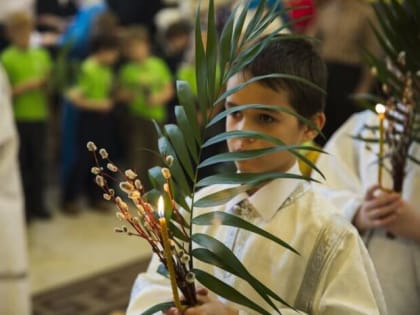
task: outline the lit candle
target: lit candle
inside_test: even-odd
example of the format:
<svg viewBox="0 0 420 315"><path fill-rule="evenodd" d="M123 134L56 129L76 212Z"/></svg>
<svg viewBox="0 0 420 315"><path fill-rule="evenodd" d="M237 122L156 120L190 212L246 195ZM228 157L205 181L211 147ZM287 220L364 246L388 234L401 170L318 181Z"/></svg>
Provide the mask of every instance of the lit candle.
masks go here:
<svg viewBox="0 0 420 315"><path fill-rule="evenodd" d="M166 220L164 214L164 201L161 195L158 201L158 212L160 217L159 220L161 229L161 233L164 251L168 271L175 305L179 310L182 310L182 306L180 302L176 281L176 276L174 267L173 260L169 238L167 225Z"/></svg>
<svg viewBox="0 0 420 315"><path fill-rule="evenodd" d="M381 104L377 104L375 108L376 112L378 113L379 123L379 143L378 164L378 184L381 188L382 186L382 177L384 146L384 120L385 116L386 108L385 106Z"/></svg>

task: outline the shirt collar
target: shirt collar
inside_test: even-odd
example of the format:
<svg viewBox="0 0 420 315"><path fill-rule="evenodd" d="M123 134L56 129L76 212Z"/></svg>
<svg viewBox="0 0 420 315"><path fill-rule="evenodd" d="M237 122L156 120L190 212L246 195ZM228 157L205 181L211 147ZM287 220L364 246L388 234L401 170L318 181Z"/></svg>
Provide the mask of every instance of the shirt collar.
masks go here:
<svg viewBox="0 0 420 315"><path fill-rule="evenodd" d="M265 185L249 197L249 200L254 207L262 218L266 221L270 220L288 198L295 190L298 184L302 182L302 179L284 178L279 178L274 180L273 180ZM298 163L295 163L292 168L285 172L289 174L301 175L299 168Z"/></svg>

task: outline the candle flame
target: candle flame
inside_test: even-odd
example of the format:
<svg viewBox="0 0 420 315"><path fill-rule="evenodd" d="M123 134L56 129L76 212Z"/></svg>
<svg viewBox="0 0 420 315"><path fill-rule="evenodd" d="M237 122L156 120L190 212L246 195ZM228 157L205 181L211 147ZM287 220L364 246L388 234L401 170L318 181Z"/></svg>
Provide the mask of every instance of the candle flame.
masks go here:
<svg viewBox="0 0 420 315"><path fill-rule="evenodd" d="M158 213L160 217L164 217L164 199L161 195L158 200Z"/></svg>
<svg viewBox="0 0 420 315"><path fill-rule="evenodd" d="M375 109L378 114L384 114L386 110L386 107L382 104L378 103L377 105L376 103Z"/></svg>

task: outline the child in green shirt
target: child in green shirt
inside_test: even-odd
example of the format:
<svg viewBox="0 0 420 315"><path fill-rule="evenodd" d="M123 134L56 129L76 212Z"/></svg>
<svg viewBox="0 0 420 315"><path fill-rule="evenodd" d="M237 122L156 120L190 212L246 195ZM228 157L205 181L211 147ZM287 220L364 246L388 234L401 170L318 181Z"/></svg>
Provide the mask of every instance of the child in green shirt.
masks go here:
<svg viewBox="0 0 420 315"><path fill-rule="evenodd" d="M1 61L11 83L13 102L13 108L19 134L20 142L19 159L23 182L25 201L26 217L28 221L35 217L47 219L51 216L46 207L45 198L46 147L48 111L48 96L46 90L46 83L50 73L52 62L47 51L41 48L30 47L30 37L33 27L33 19L25 12L17 12L8 16L5 25L11 43L9 47L5 49L1 55Z"/></svg>
<svg viewBox="0 0 420 315"><path fill-rule="evenodd" d="M155 154L145 151L145 149L157 151L156 144L157 142L155 130L151 120L155 120L159 123L163 123L167 118L167 114L166 103L173 97L173 87L170 71L164 61L151 55L148 35L145 29L140 27L134 27L127 30L125 41L126 49L125 54L128 60L126 63L121 66L119 73L120 95L121 99L128 104L130 113L129 117L130 137L128 149L128 155L129 165L137 170L139 174L147 174L147 170L156 163Z"/></svg>
<svg viewBox="0 0 420 315"><path fill-rule="evenodd" d="M68 98L80 111L76 134L78 145L81 148L85 147L88 141L93 141L102 147L107 146L113 134L113 121L111 111L113 107L112 91L113 89L113 71L112 66L117 60L119 52L118 42L115 36L106 34L95 36L91 39L91 53L82 64L76 84L67 93ZM102 200L100 191L91 186L89 172L91 164L90 156L86 150L81 149L76 154L74 169L71 173L67 183L63 186L62 206L62 210L67 213L73 214L79 212L77 204L77 197L82 191L86 193L88 201L93 208L99 209L101 205L100 201Z"/></svg>

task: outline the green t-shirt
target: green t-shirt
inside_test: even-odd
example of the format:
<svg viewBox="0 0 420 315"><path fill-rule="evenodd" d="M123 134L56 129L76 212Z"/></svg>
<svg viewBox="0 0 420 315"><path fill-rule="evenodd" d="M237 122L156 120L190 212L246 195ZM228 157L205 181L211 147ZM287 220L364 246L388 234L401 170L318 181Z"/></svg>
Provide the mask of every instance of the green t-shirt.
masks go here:
<svg viewBox="0 0 420 315"><path fill-rule="evenodd" d="M180 66L176 74L177 79L182 81L186 81L189 85L192 91L196 96L197 94L196 71L195 66L196 65L185 63ZM216 69L216 80L220 80L220 71L218 66Z"/></svg>
<svg viewBox="0 0 420 315"><path fill-rule="evenodd" d="M113 72L110 66L103 65L91 58L88 58L82 63L76 84L73 88L74 88L80 91L84 97L90 100L100 101L104 101L109 99L112 91L113 85Z"/></svg>
<svg viewBox="0 0 420 315"><path fill-rule="evenodd" d="M196 75L195 70L196 72L195 66L190 64L184 64L182 65L181 65L176 74L177 78L178 79L182 81L186 81L189 85L191 87L192 91L196 96L197 94Z"/></svg>
<svg viewBox="0 0 420 315"><path fill-rule="evenodd" d="M10 46L1 54L1 61L8 75L12 87L29 80L47 78L50 72L52 66L52 62L48 53L45 49L39 48L30 48L25 51L14 46ZM17 121L39 121L46 120L48 116L48 101L45 87L35 90L28 91L13 98L14 114Z"/></svg>
<svg viewBox="0 0 420 315"><path fill-rule="evenodd" d="M122 87L132 91L135 93L135 97L130 106L131 111L136 115L149 119L154 119L160 122L164 121L166 118L166 110L164 104L150 106L147 102L147 100L151 95L160 93L172 80L170 71L164 61L155 57L149 57L142 63L129 62L122 66L119 73L119 80Z"/></svg>

